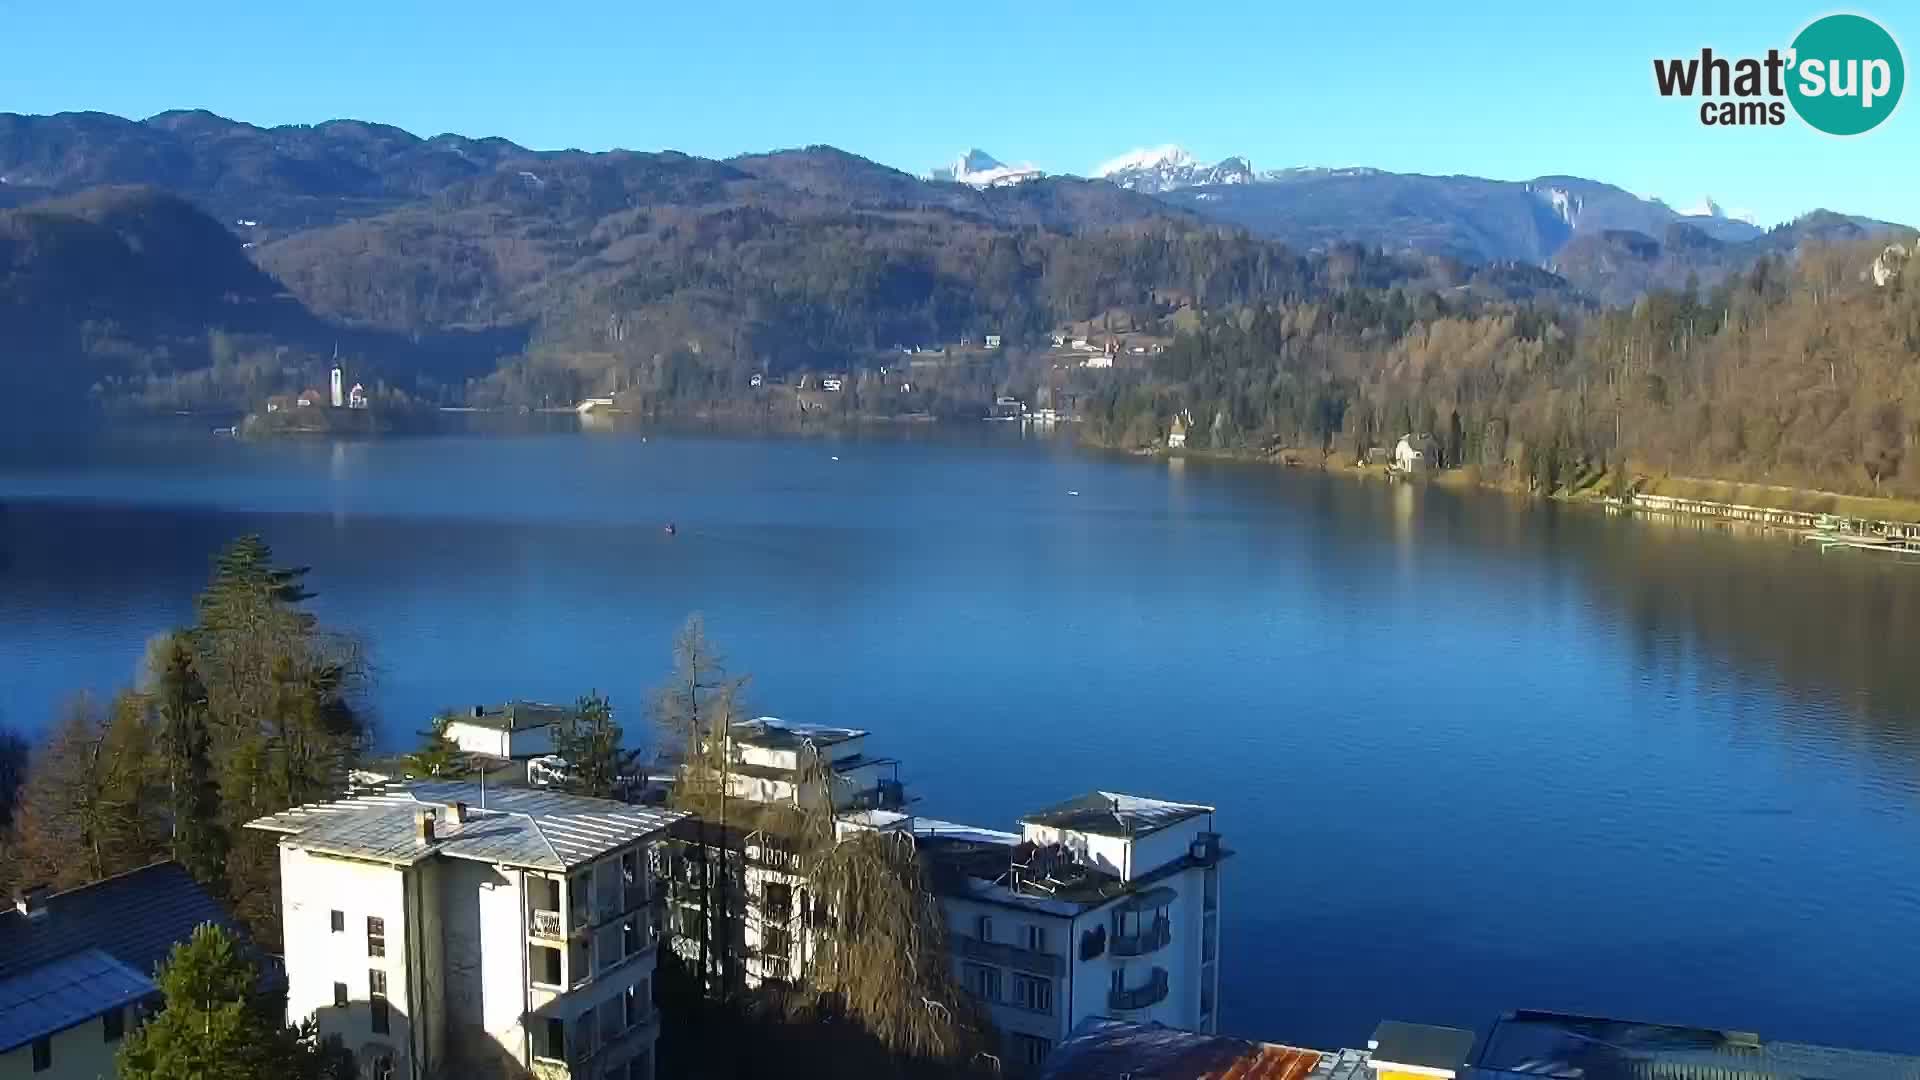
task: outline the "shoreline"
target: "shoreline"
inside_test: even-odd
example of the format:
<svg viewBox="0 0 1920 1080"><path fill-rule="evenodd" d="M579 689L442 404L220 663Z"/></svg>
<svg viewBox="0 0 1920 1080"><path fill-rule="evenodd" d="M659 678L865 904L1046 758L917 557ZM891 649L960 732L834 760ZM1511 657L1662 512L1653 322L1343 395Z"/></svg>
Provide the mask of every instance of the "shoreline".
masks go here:
<svg viewBox="0 0 1920 1080"><path fill-rule="evenodd" d="M1550 493L1533 492L1507 479L1488 477L1478 465L1420 473L1409 480L1449 489L1495 492L1518 498L1602 507L1616 512L1682 514L1707 520L1767 524L1805 538L1821 527L1818 519L1830 518L1843 528L1870 527L1875 531L1910 536L1920 535L1920 502L1895 498L1847 494L1816 489L1699 477L1636 475L1629 492L1613 494L1608 472L1576 476L1574 488ZM1342 455L1283 449L1262 455L1229 450L1138 448L1123 452L1131 456L1164 460L1185 460L1311 470L1358 479L1398 479L1389 469L1348 460Z"/></svg>

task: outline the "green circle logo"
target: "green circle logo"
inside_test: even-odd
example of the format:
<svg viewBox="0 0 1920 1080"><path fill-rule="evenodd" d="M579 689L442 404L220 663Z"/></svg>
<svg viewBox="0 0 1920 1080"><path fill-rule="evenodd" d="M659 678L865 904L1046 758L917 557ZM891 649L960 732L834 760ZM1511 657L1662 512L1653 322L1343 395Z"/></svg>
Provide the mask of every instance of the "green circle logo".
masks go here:
<svg viewBox="0 0 1920 1080"><path fill-rule="evenodd" d="M1817 130L1839 136L1858 135L1875 128L1895 111L1905 82L1902 53L1892 36L1875 21L1852 13L1821 17L1803 29L1793 42L1792 72L1787 89L1790 101L1800 117Z"/></svg>

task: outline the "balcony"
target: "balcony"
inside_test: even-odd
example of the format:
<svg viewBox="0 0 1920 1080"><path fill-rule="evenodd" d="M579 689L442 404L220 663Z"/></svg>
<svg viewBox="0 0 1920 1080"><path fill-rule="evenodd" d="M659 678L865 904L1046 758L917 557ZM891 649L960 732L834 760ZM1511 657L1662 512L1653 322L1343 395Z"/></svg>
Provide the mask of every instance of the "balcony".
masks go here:
<svg viewBox="0 0 1920 1080"><path fill-rule="evenodd" d="M1131 988L1112 988L1109 993L1109 1008L1114 1011L1128 1011L1148 1008L1164 1000L1169 994L1169 976L1165 969L1154 968L1148 982L1143 986Z"/></svg>
<svg viewBox="0 0 1920 1080"><path fill-rule="evenodd" d="M1171 940L1170 922L1166 919L1157 919L1137 934L1124 936L1116 933L1111 939L1110 947L1114 956L1131 957L1146 955L1166 946Z"/></svg>
<svg viewBox="0 0 1920 1080"><path fill-rule="evenodd" d="M1005 943L983 941L979 938L966 935L953 935L957 948L964 958L1007 967L1026 973L1054 977L1062 975L1065 970L1065 958L1057 954L1037 952Z"/></svg>
<svg viewBox="0 0 1920 1080"><path fill-rule="evenodd" d="M565 940L560 911L535 909L531 912L530 931L533 937L556 941Z"/></svg>

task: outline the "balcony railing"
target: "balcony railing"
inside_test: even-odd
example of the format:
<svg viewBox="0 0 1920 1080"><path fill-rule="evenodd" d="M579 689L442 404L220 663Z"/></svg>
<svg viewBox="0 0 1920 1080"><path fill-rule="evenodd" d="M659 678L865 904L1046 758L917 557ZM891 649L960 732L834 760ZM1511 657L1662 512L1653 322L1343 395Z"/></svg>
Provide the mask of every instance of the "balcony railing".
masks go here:
<svg viewBox="0 0 1920 1080"><path fill-rule="evenodd" d="M560 911L534 909L531 914L531 930L532 936L558 941L564 938Z"/></svg>
<svg viewBox="0 0 1920 1080"><path fill-rule="evenodd" d="M1161 918L1134 935L1113 935L1110 947L1115 956L1139 956L1151 953L1167 945L1171 940L1170 921Z"/></svg>
<svg viewBox="0 0 1920 1080"><path fill-rule="evenodd" d="M1109 993L1109 1007L1115 1011L1126 1011L1148 1008L1165 999L1169 992L1169 976L1164 969L1154 968L1148 982L1141 987L1111 989Z"/></svg>
<svg viewBox="0 0 1920 1080"><path fill-rule="evenodd" d="M1057 954L1038 952L1003 943L985 941L968 935L956 935L954 939L962 956L966 958L1004 966L1027 973L1057 977L1065 972L1065 958Z"/></svg>

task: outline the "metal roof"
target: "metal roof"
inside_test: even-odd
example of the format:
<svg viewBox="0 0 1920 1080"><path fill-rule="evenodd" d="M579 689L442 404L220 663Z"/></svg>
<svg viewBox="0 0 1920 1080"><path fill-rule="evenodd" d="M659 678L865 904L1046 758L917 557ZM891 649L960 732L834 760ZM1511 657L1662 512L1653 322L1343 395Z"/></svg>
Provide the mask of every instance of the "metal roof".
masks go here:
<svg viewBox="0 0 1920 1080"><path fill-rule="evenodd" d="M0 980L0 1054L156 993L156 984L99 948L86 948L24 973Z"/></svg>
<svg viewBox="0 0 1920 1080"><path fill-rule="evenodd" d="M685 814L610 800L521 788L487 788L483 810L480 786L464 782L419 782L378 791L360 797L297 807L250 822L248 827L286 835L295 846L318 853L408 866L436 855L561 872L662 833ZM434 841L424 843L417 835L416 813L423 809L435 811ZM465 821L455 825L444 810L457 802L467 805Z"/></svg>
<svg viewBox="0 0 1920 1080"><path fill-rule="evenodd" d="M533 729L556 724L576 711L573 707L561 705L522 701L513 701L501 706L476 706L467 712L454 714L449 718L452 723L509 731Z"/></svg>
<svg viewBox="0 0 1920 1080"><path fill-rule="evenodd" d="M1027 815L1020 819L1022 823L1109 836L1126 837L1148 834L1200 815L1214 813L1214 807L1197 804L1189 804L1105 791L1094 791Z"/></svg>
<svg viewBox="0 0 1920 1080"><path fill-rule="evenodd" d="M179 864L164 861L49 896L45 916L33 920L11 908L0 911L0 979L37 969L63 956L95 946L141 974L152 974L177 943L187 940L199 925L210 922L238 935L235 925L223 908Z"/></svg>
<svg viewBox="0 0 1920 1080"><path fill-rule="evenodd" d="M762 716L752 720L733 723L728 732L733 741L769 749L797 749L806 741L818 747L826 747L867 735L867 730L789 722L770 716Z"/></svg>
<svg viewBox="0 0 1920 1080"><path fill-rule="evenodd" d="M1883 1052L1764 1040L1755 1034L1539 1012L1511 1012L1495 1024L1475 1064L1474 1076L1483 1080L1506 1080L1517 1076L1598 1080L1920 1080L1920 1057Z"/></svg>
<svg viewBox="0 0 1920 1080"><path fill-rule="evenodd" d="M1083 1023L1047 1057L1039 1080L1108 1080L1125 1075L1142 1080L1319 1080L1334 1075L1321 1067L1339 1058L1313 1050L1092 1017Z"/></svg>
<svg viewBox="0 0 1920 1080"><path fill-rule="evenodd" d="M1467 1030L1387 1020L1378 1025L1368 1045L1374 1062L1442 1070L1458 1074L1469 1060L1475 1043L1475 1035Z"/></svg>

